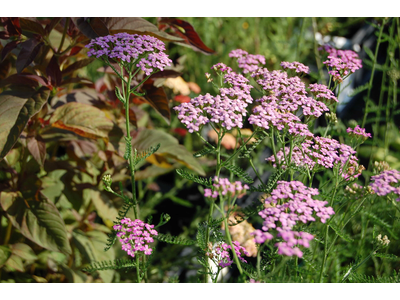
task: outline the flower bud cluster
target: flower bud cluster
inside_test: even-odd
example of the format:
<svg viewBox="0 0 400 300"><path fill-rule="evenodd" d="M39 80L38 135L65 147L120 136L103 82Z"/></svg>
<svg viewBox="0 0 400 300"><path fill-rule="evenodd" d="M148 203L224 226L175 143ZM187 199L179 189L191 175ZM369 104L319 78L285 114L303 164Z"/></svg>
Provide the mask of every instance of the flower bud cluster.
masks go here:
<svg viewBox="0 0 400 300"><path fill-rule="evenodd" d="M390 241L387 236L386 234L382 239L382 235L380 233L377 237L377 240L380 245L384 247L388 246L390 242Z"/></svg>
<svg viewBox="0 0 400 300"><path fill-rule="evenodd" d="M378 174L382 172L382 171L386 171L391 169L389 165L386 161L380 161L382 162L375 161L374 163L373 170L374 174Z"/></svg>
<svg viewBox="0 0 400 300"><path fill-rule="evenodd" d="M122 246L122 250L126 251L129 256L135 257L135 253L142 252L146 255L151 255L153 249L149 247L149 243L154 241L152 237L158 235L158 232L154 229L154 225L150 225L138 219L133 221L129 218L125 218L122 219L120 224L113 226L113 229L117 231L117 235L120 239Z"/></svg>
<svg viewBox="0 0 400 300"><path fill-rule="evenodd" d="M211 190L213 189L204 189L204 196L207 197L217 198L219 194L220 195L231 197L236 196L240 197L245 194L249 188L250 187L246 184L243 185L240 181L235 181L234 183L228 182L230 181L226 178L219 178L215 176L213 181L214 191Z"/></svg>

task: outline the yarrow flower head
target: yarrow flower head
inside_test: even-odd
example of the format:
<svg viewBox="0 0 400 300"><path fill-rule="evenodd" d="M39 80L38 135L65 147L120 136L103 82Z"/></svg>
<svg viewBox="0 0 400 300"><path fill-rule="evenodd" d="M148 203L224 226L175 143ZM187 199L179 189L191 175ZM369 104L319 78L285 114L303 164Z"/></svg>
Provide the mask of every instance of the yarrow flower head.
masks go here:
<svg viewBox="0 0 400 300"><path fill-rule="evenodd" d="M379 196L384 196L389 195L392 193L399 196L395 201L400 201L400 172L396 170L386 170L381 173L377 175L370 177L373 182L369 185L375 193Z"/></svg>
<svg viewBox="0 0 400 300"><path fill-rule="evenodd" d="M324 50L328 53L328 60L322 62L331 68L331 69L328 73L333 76L334 81L342 82L346 77L362 67L362 61L359 57L358 54L351 50L339 50L332 47L328 45L325 45L319 49Z"/></svg>
<svg viewBox="0 0 400 300"><path fill-rule="evenodd" d="M154 37L146 35L131 34L125 33L118 33L113 35L103 36L92 39L86 47L89 48L87 55L105 59L107 62L109 58L124 63L135 63L147 76L156 71L160 70L162 71L166 66L170 66L172 62L164 52L165 46L163 42Z"/></svg>
<svg viewBox="0 0 400 300"><path fill-rule="evenodd" d="M235 49L237 50L232 50L229 54L230 57L234 57L238 59L237 60L239 68L243 69L243 74L255 72L259 67L260 64L263 65L265 64L265 57L261 55L257 55L249 54L245 51L241 49Z"/></svg>
<svg viewBox="0 0 400 300"><path fill-rule="evenodd" d="M234 183L228 182L230 181L226 178L218 178L216 175L213 180L214 191L211 190L213 189L204 189L204 196L207 197L217 198L218 196L219 195L231 197L234 196L238 196L239 198L243 196L249 188L250 187L246 184L242 185L243 184L239 181L235 181Z"/></svg>
<svg viewBox="0 0 400 300"><path fill-rule="evenodd" d="M311 139L307 139L303 141L300 147L296 146L293 148L292 155L292 162L296 164L297 166L306 167L311 170L320 166L326 168L332 168L337 164L339 167L339 171L342 175L342 177L348 180L359 177L364 169L364 166L358 164L358 158L354 155L356 151L346 144L341 144L334 139L315 136ZM287 164L284 157L288 157L289 148L285 148L285 156L282 149L277 153L278 164L281 166L286 166ZM272 162L274 166L278 166L273 155L265 160Z"/></svg>
<svg viewBox="0 0 400 300"><path fill-rule="evenodd" d="M289 63L291 62L281 62L281 64L280 64L283 69L290 69L295 70L296 73L304 73L308 74L309 72L309 67L299 62L293 61L295 62Z"/></svg>
<svg viewBox="0 0 400 300"><path fill-rule="evenodd" d="M335 213L331 207L324 207L329 202L312 199L319 194L317 189L307 187L302 183L298 181L293 181L289 182L283 181L278 181L276 189L271 194L265 201L267 208L258 213L264 220L262 230L259 229L252 233L255 238L255 242L260 244L266 241L274 238L273 232L276 231L276 237L284 240L275 244L278 249L278 253L287 256L294 256L302 257L303 253L297 246L309 247L309 242L314 238L311 234L304 232L293 231L294 226L299 222L306 223L316 221L315 217L319 217L321 222L325 223L328 218Z"/></svg>
<svg viewBox="0 0 400 300"><path fill-rule="evenodd" d="M121 223L113 226L113 229L117 231L117 235L120 239L122 246L122 250L126 251L128 255L134 257L138 252L142 252L146 255L150 255L152 252L152 248L149 247L149 244L154 241L152 236L157 236L158 232L154 229L154 225L147 224L142 221L138 219L133 221L129 218L124 217L121 221Z"/></svg>
<svg viewBox="0 0 400 300"><path fill-rule="evenodd" d="M224 268L230 266L233 262L228 251L228 249L232 249L232 247L226 243L219 243L214 246L214 248L210 242L207 254L207 255L216 265L222 268ZM241 256L244 254L248 256L250 256L246 249L244 247L240 246L240 242L234 241L232 242L234 249L234 250L239 260L245 263L247 263L247 261Z"/></svg>
<svg viewBox="0 0 400 300"><path fill-rule="evenodd" d="M211 68L223 75L224 81L224 86L219 89L220 94L214 97L208 93L205 95L200 95L187 102L173 108L178 112L178 118L187 128L189 132L199 131L202 125L206 124L210 121L223 127L227 130L231 130L236 127L243 128L243 117L247 115L247 106L254 101L250 94L252 86L248 84L249 80L242 75L234 72L223 63L218 63ZM208 74L208 78L210 81L210 75Z"/></svg>
<svg viewBox="0 0 400 300"><path fill-rule="evenodd" d="M358 138L360 138L364 141L369 138L373 138L372 137L371 133L367 133L365 129L366 128L361 128L358 124L354 129L350 128L351 127L347 128L347 132L349 135L350 136Z"/></svg>

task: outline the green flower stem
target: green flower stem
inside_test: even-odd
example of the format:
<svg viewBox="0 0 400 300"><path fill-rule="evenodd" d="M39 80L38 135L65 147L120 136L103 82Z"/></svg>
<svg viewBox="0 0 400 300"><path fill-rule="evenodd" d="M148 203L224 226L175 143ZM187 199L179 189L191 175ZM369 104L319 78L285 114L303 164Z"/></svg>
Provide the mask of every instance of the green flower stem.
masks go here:
<svg viewBox="0 0 400 300"><path fill-rule="evenodd" d="M273 152L273 154L275 159L275 163L278 169L280 166L280 165L277 158L277 154L275 144L274 137L274 133L275 129L273 128L272 127L271 134L271 144Z"/></svg>
<svg viewBox="0 0 400 300"><path fill-rule="evenodd" d="M231 247L232 252L233 254L234 260L239 270L240 274L244 273L243 272L239 260L235 251L234 245L233 245L231 236L229 230L228 220L229 216L226 216L224 219L225 233L228 243ZM224 210L223 206L225 201L223 201L223 197L220 196L221 201L220 202L220 210L224 215Z"/></svg>
<svg viewBox="0 0 400 300"><path fill-rule="evenodd" d="M369 101L372 88L377 58L382 36L384 26L386 22L386 19L383 19L380 30L375 50L374 58L370 79L367 94L363 120L361 126L363 128L364 128L366 121L368 113L369 105Z"/></svg>
<svg viewBox="0 0 400 300"><path fill-rule="evenodd" d="M129 154L129 169L131 177L132 193L132 199L135 218L135 219L139 219L139 214L137 204L136 190L135 177L135 173L132 149ZM127 140L131 140L130 130L129 111L129 98L131 90L130 89L130 85L132 78L132 77L131 73L129 73L127 85L126 84L125 98L126 102L125 103L126 122Z"/></svg>
<svg viewBox="0 0 400 300"><path fill-rule="evenodd" d="M257 256L257 266L256 264L257 272L258 280L261 280L261 255L262 249L264 246L264 244L262 244L258 247Z"/></svg>
<svg viewBox="0 0 400 300"><path fill-rule="evenodd" d="M374 255L379 248L379 247L375 249L366 257L366 258L354 267L350 268L350 270L346 273L341 282L342 283L346 280L351 273L356 270L368 260Z"/></svg>
<svg viewBox="0 0 400 300"><path fill-rule="evenodd" d="M195 132L200 139L208 146L212 149L216 150L214 149L217 149L206 140L203 138L199 132Z"/></svg>
<svg viewBox="0 0 400 300"><path fill-rule="evenodd" d="M249 160L250 164L254 171L258 179L259 179L261 184L264 185L264 184L261 177L259 173L255 167L251 158L249 158Z"/></svg>
<svg viewBox="0 0 400 300"><path fill-rule="evenodd" d="M378 136L379 132L379 122L381 115L381 110L383 102L383 99L385 91L385 84L386 80L387 72L383 72L382 77L378 107L376 114L375 124L372 127L373 133L373 137ZM369 162L367 170L370 171L373 166L373 156L376 152L372 150L377 144L377 138L373 138L372 141L371 151L369 159ZM384 66L384 70L388 67L389 61L389 56L387 56L386 59ZM365 174L363 174L366 179L366 184L369 180L369 176ZM358 156L358 152L356 155Z"/></svg>
<svg viewBox="0 0 400 300"><path fill-rule="evenodd" d="M290 145L289 156L288 167L291 164L293 148L293 138L290 134ZM292 168L289 168L290 178L291 181L293 181L293 175L294 173Z"/></svg>
<svg viewBox="0 0 400 300"><path fill-rule="evenodd" d="M316 18L314 17L312 17L312 23L314 43L314 53L316 60L318 70L320 78L320 82L324 84L325 84L324 75L322 70L321 59L320 55L318 51L318 47L317 42L315 38L315 35L317 31L317 25Z"/></svg>
<svg viewBox="0 0 400 300"><path fill-rule="evenodd" d="M329 228L329 224L333 217L331 217L327 222L325 225L326 229L325 227L324 246L324 250L323 261L321 266L319 278L319 282L322 283L323 281L323 275L326 262L328 255L328 248L327 246L328 242ZM338 173L340 172L334 172L335 179L335 187L331 198L329 202L330 207L336 194L338 187Z"/></svg>
<svg viewBox="0 0 400 300"><path fill-rule="evenodd" d="M221 146L222 138L224 134L221 133L221 131L216 131L218 135L218 140L216 152L217 152L217 161L216 174L215 176L219 177L220 171L222 167L221 160ZM211 197L211 204L209 209L208 220L207 219L208 224L210 224L212 220L213 211L215 202L214 198ZM207 224L206 235L206 244L208 247L209 240L210 230L208 225ZM209 263L208 256L206 256L206 265L205 269L206 273L209 267ZM209 275L205 274L204 281L206 284L208 281L208 276Z"/></svg>
<svg viewBox="0 0 400 300"><path fill-rule="evenodd" d="M244 149L245 149L246 145L257 132L258 130L256 129L252 134L241 147L234 152L229 158L222 163L222 166L228 165L226 164L231 160L239 153Z"/></svg>

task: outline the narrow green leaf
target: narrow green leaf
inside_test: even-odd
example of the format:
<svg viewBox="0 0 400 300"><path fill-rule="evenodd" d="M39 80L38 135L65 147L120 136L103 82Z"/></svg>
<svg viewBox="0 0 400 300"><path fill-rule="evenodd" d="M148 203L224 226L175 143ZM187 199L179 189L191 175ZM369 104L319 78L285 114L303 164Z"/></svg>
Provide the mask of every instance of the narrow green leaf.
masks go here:
<svg viewBox="0 0 400 300"><path fill-rule="evenodd" d="M336 232L336 234L346 241L349 242L353 242L354 240L349 237L349 236L342 232L335 226L332 224L328 225Z"/></svg>
<svg viewBox="0 0 400 300"><path fill-rule="evenodd" d="M231 165L227 164L229 165L224 165L224 167L233 173L245 182L248 183L252 183L255 181L247 174L248 173L239 167L235 165Z"/></svg>
<svg viewBox="0 0 400 300"><path fill-rule="evenodd" d="M362 92L363 91L367 90L369 86L369 82L363 85L359 86L352 91L348 96L351 97L353 97L358 94Z"/></svg>
<svg viewBox="0 0 400 300"><path fill-rule="evenodd" d="M397 256L393 254L377 253L375 253L374 256L377 257L378 257L391 260L394 261L399 261L400 259L400 257Z"/></svg>
<svg viewBox="0 0 400 300"><path fill-rule="evenodd" d="M204 156L215 151L215 149L209 148L207 147L193 154L194 157L197 158Z"/></svg>
<svg viewBox="0 0 400 300"><path fill-rule="evenodd" d="M374 54L368 47L364 47L363 49L372 61L376 60L375 59Z"/></svg>
<svg viewBox="0 0 400 300"><path fill-rule="evenodd" d="M213 184L211 178L201 178L193 174L189 173L186 171L181 169L177 169L176 172L181 176L184 178L200 184L205 186L211 188Z"/></svg>
<svg viewBox="0 0 400 300"><path fill-rule="evenodd" d="M181 198L171 195L170 197L169 195L169 199L170 199L175 203L182 206L189 207L193 207L193 204L190 202Z"/></svg>

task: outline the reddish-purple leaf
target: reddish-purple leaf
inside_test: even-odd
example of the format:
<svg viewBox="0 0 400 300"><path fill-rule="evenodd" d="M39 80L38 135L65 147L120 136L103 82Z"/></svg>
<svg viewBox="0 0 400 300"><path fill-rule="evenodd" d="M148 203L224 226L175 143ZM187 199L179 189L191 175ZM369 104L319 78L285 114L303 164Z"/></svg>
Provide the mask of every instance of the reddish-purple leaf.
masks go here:
<svg viewBox="0 0 400 300"><path fill-rule="evenodd" d="M149 79L143 84L142 91L145 91L146 94L145 94L144 98L141 98L151 105L157 112L161 114L161 115L168 124L170 124L170 118L171 114L169 106L167 97L163 87L155 87L153 83L154 83L154 81Z"/></svg>
<svg viewBox="0 0 400 300"><path fill-rule="evenodd" d="M78 28L89 38L93 38L121 32L126 32L132 34L151 35L165 41L184 42L180 37L173 36L161 31L153 24L142 18L136 17L95 17L91 18L73 18L74 21Z"/></svg>
<svg viewBox="0 0 400 300"><path fill-rule="evenodd" d="M69 56L73 56L80 52L83 48L84 47L76 46L72 48L69 54Z"/></svg>
<svg viewBox="0 0 400 300"><path fill-rule="evenodd" d="M17 58L16 65L17 73L21 73L25 68L31 64L36 57L39 52L40 48L45 44L39 40L35 38L31 38L20 44L22 48Z"/></svg>
<svg viewBox="0 0 400 300"><path fill-rule="evenodd" d="M0 87L3 87L9 85L17 85L21 86L38 87L40 83L40 85L48 87L50 86L46 79L44 77L36 75L30 74L14 74L0 81Z"/></svg>
<svg viewBox="0 0 400 300"><path fill-rule="evenodd" d="M172 70L165 70L152 74L149 78L149 79L162 78L175 78L182 75L182 73Z"/></svg>
<svg viewBox="0 0 400 300"><path fill-rule="evenodd" d="M77 27L83 34L92 39L93 39L99 36L104 36L109 35L109 31L107 27L101 19L103 18L94 17L92 18L71 18Z"/></svg>
<svg viewBox="0 0 400 300"><path fill-rule="evenodd" d="M21 33L21 29L18 17L1 17L1 22L5 30L5 33L9 36L19 36Z"/></svg>
<svg viewBox="0 0 400 300"><path fill-rule="evenodd" d="M38 135L36 136L28 136L27 139L27 147L29 151L35 160L43 167L44 163L46 155L46 146L44 141L42 137Z"/></svg>
<svg viewBox="0 0 400 300"><path fill-rule="evenodd" d="M0 63L0 81L7 77L9 72L11 68L11 62L8 60L6 60Z"/></svg>
<svg viewBox="0 0 400 300"><path fill-rule="evenodd" d="M47 35L50 34L50 33L54 28L60 21L63 18L59 17L55 17L51 18L51 19L50 23L46 25L45 30L47 33Z"/></svg>
<svg viewBox="0 0 400 300"><path fill-rule="evenodd" d="M11 52L21 41L19 40L14 40L16 41L12 41L5 45L3 49L2 48L1 57L1 61L5 61L4 60L10 51Z"/></svg>
<svg viewBox="0 0 400 300"><path fill-rule="evenodd" d="M41 35L42 36L46 36L46 31L41 24L34 20L26 18L19 18L20 25L22 30L25 31L30 32Z"/></svg>
<svg viewBox="0 0 400 300"><path fill-rule="evenodd" d="M62 76L64 76L68 74L73 72L74 71L82 68L90 64L94 59L95 58L86 58L88 59L83 59L75 62L70 65L62 71Z"/></svg>
<svg viewBox="0 0 400 300"><path fill-rule="evenodd" d="M46 69L46 73L48 77L48 79L54 87L55 86L59 86L61 82L62 78L62 76L59 65L57 56L53 55Z"/></svg>
<svg viewBox="0 0 400 300"><path fill-rule="evenodd" d="M94 83L90 80L86 78L75 77L73 78L69 78L61 82L61 86L65 86L72 83L76 83L81 85L92 86L93 84Z"/></svg>
<svg viewBox="0 0 400 300"><path fill-rule="evenodd" d="M96 144L91 141L85 140L71 140L67 146L67 150L69 149L73 151L74 155L80 159L87 159L85 158L90 157L95 153L99 151L99 150L96 145Z"/></svg>
<svg viewBox="0 0 400 300"><path fill-rule="evenodd" d="M200 38L190 23L179 19L169 18L161 18L159 21L160 24L167 24L174 32L178 36L184 39L187 44L191 45L194 50L199 50L206 54L214 54L215 51L207 47Z"/></svg>

